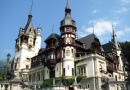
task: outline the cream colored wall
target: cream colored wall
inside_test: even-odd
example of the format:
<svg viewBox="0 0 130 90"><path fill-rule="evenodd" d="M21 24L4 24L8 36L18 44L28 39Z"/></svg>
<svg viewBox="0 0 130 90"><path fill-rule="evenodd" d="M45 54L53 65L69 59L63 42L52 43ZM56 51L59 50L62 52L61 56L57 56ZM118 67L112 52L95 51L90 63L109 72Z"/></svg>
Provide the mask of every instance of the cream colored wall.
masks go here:
<svg viewBox="0 0 130 90"><path fill-rule="evenodd" d="M61 77L61 63L57 63L55 69L55 77Z"/></svg>
<svg viewBox="0 0 130 90"><path fill-rule="evenodd" d="M36 36L35 47L35 55L37 55L39 50L40 50L41 46L41 40L42 40L41 36Z"/></svg>
<svg viewBox="0 0 130 90"><path fill-rule="evenodd" d="M69 46L65 46L67 47L64 47L65 51L64 55L65 57L63 59L63 68L65 68L65 76L72 76L72 68L74 68L74 54L75 50L74 47ZM69 52L70 53L67 53L67 49ZM73 48L73 52L72 54L72 50Z"/></svg>
<svg viewBox="0 0 130 90"><path fill-rule="evenodd" d="M78 71L78 67L85 65L86 67L86 73L87 77L95 77L96 76L101 77L101 74L99 69L99 65L102 64L103 68L102 68L105 72L106 70L106 63L105 58L102 57L102 58L99 57L95 55L95 57L93 54L93 56L86 58L82 61L76 64L76 70L77 76L79 72Z"/></svg>
<svg viewBox="0 0 130 90"><path fill-rule="evenodd" d="M49 79L49 70L46 66L44 69L44 79Z"/></svg>

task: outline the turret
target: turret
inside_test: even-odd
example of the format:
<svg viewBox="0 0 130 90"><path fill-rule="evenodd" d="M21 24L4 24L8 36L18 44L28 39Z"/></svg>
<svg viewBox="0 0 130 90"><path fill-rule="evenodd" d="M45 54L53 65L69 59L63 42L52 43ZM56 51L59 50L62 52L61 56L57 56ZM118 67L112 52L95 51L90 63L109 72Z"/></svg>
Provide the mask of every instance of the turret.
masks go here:
<svg viewBox="0 0 130 90"><path fill-rule="evenodd" d="M65 10L65 17L61 22L60 29L62 42L63 50L63 74L64 76L68 76L70 77L74 75L74 70L73 72L74 68L74 62L75 54L74 56L75 52L75 48L76 32L76 23L74 19L72 19L71 14L71 9L69 5L68 0L67 1L67 2Z"/></svg>
<svg viewBox="0 0 130 90"><path fill-rule="evenodd" d="M14 64L13 69L18 71L16 72L18 73L17 76L19 76L19 72L21 72L21 69L30 68L30 63L31 65L30 61L30 57L31 58L34 56L35 46L36 32L33 26L32 21L32 16L33 18L32 13L32 7L31 7L28 17L27 23L26 24L24 28L20 28L18 36L16 40L15 48L16 54L15 52Z"/></svg>
<svg viewBox="0 0 130 90"><path fill-rule="evenodd" d="M35 55L37 55L39 50L40 50L41 46L41 41L42 37L41 34L42 28L39 26L37 29L37 31L35 43Z"/></svg>
<svg viewBox="0 0 130 90"><path fill-rule="evenodd" d="M113 30L112 40L111 40L115 46L116 48L116 52L119 58L118 57L119 63L119 70L123 70L123 62L121 56L121 52L122 54L120 45L117 39L117 35L115 33L113 25L112 26L112 32Z"/></svg>

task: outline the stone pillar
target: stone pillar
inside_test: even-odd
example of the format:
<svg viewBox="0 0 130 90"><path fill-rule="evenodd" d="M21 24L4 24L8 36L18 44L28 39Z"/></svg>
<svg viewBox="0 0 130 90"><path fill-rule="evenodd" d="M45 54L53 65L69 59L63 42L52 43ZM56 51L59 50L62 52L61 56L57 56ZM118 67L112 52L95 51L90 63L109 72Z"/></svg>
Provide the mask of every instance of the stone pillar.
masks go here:
<svg viewBox="0 0 130 90"><path fill-rule="evenodd" d="M42 81L42 71L40 71L40 81Z"/></svg>
<svg viewBox="0 0 130 90"><path fill-rule="evenodd" d="M20 77L15 77L14 79L10 81L11 86L11 90L22 90L22 79L21 81Z"/></svg>
<svg viewBox="0 0 130 90"><path fill-rule="evenodd" d="M37 75L37 71L35 74L35 80L37 83L38 78Z"/></svg>
<svg viewBox="0 0 130 90"><path fill-rule="evenodd" d="M0 90L1 90L1 83L0 85Z"/></svg>
<svg viewBox="0 0 130 90"><path fill-rule="evenodd" d="M124 86L124 90L127 90L126 85L127 84L122 85Z"/></svg>
<svg viewBox="0 0 130 90"><path fill-rule="evenodd" d="M82 73L83 71L83 77L84 75L84 66L83 68L82 66L83 70Z"/></svg>

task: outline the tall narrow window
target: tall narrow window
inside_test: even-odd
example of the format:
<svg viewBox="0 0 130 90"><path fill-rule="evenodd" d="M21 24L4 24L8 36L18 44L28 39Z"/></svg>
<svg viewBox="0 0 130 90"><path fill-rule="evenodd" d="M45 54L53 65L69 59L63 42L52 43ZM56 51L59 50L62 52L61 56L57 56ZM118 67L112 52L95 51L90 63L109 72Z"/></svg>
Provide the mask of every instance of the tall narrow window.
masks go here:
<svg viewBox="0 0 130 90"><path fill-rule="evenodd" d="M63 76L65 76L65 68L63 68Z"/></svg>
<svg viewBox="0 0 130 90"><path fill-rule="evenodd" d="M80 73L80 67L78 68L79 70L79 75Z"/></svg>
<svg viewBox="0 0 130 90"><path fill-rule="evenodd" d="M84 73L86 73L86 67L84 67Z"/></svg>
<svg viewBox="0 0 130 90"><path fill-rule="evenodd" d="M74 68L72 68L72 76L74 76Z"/></svg>
<svg viewBox="0 0 130 90"><path fill-rule="evenodd" d="M72 52L73 54L73 50L72 48Z"/></svg>

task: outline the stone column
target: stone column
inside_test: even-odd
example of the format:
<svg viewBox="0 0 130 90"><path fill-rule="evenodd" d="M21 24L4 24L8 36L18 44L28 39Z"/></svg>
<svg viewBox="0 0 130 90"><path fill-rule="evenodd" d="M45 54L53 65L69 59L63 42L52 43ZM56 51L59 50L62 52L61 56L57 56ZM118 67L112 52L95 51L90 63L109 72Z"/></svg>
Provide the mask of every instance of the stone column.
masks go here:
<svg viewBox="0 0 130 90"><path fill-rule="evenodd" d="M1 90L1 83L0 85L0 90Z"/></svg>
<svg viewBox="0 0 130 90"><path fill-rule="evenodd" d="M21 79L19 78L21 77L15 77L14 79L10 81L11 86L11 90L22 90L22 87L23 83Z"/></svg>
<svg viewBox="0 0 130 90"><path fill-rule="evenodd" d="M83 69L83 77L84 75L84 67L82 67Z"/></svg>
<svg viewBox="0 0 130 90"><path fill-rule="evenodd" d="M126 84L122 85L124 86L124 90L127 90Z"/></svg>
<svg viewBox="0 0 130 90"><path fill-rule="evenodd" d="M40 74L40 82L42 79L41 71L39 72Z"/></svg>

